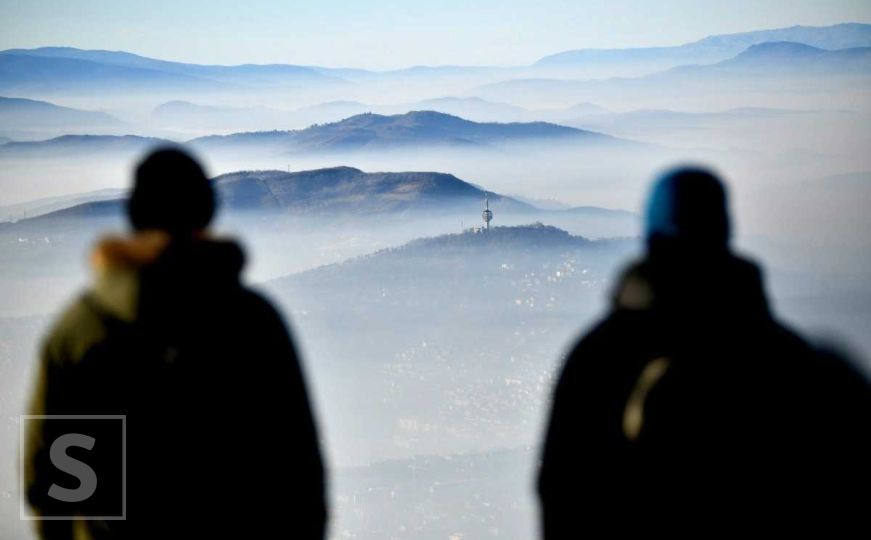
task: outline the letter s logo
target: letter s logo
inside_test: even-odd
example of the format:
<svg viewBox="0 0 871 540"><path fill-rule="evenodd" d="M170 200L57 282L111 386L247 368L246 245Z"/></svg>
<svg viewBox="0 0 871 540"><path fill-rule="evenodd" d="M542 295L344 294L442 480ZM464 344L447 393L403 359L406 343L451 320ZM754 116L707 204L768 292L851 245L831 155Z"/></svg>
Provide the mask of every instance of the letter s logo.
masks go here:
<svg viewBox="0 0 871 540"><path fill-rule="evenodd" d="M48 495L57 500L69 503L81 502L89 498L95 491L97 487L97 476L94 470L86 464L66 454L66 450L71 446L76 446L91 450L95 442L95 438L79 433L68 433L59 437L52 443L49 454L52 464L59 469L79 479L80 485L75 489L68 489L53 483L48 490Z"/></svg>

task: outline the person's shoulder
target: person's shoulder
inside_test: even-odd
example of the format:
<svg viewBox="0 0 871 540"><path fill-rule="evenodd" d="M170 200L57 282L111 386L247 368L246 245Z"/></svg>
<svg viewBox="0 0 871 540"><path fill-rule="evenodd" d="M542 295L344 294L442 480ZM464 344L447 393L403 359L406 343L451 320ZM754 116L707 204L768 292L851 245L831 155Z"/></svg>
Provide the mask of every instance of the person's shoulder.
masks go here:
<svg viewBox="0 0 871 540"><path fill-rule="evenodd" d="M864 393L865 402L871 401L871 383L866 363L861 362L856 354L839 345L831 343L824 343L814 347L815 356L817 360L824 369L831 380L844 382L853 389Z"/></svg>
<svg viewBox="0 0 871 540"><path fill-rule="evenodd" d="M818 389L830 386L846 391L855 390L868 393L870 389L868 374L861 368L862 364L855 356L839 346L829 343L820 343L813 340L808 340L782 321L773 319L770 326L769 339L773 350L769 361L778 362L784 373L790 373L789 378L797 380L796 384Z"/></svg>
<svg viewBox="0 0 871 540"><path fill-rule="evenodd" d="M770 322L770 330L773 336L778 340L780 345L791 348L796 351L800 351L808 355L816 355L815 347L803 337L787 323L772 315Z"/></svg>
<svg viewBox="0 0 871 540"><path fill-rule="evenodd" d="M761 264L752 257L743 253L736 253L732 252L726 259L727 267L730 273L734 275L736 279L742 282L749 280L756 282L761 285L764 278L764 274Z"/></svg>
<svg viewBox="0 0 871 540"><path fill-rule="evenodd" d="M269 299L266 293L256 288L245 286L241 286L238 292L239 296L240 317L247 317L249 323L256 324L270 323L267 326L271 327L276 325L288 329L288 321L281 311L272 300Z"/></svg>
<svg viewBox="0 0 871 540"><path fill-rule="evenodd" d="M278 311L272 301L268 299L266 293L254 287L243 285L238 290L240 301L245 308L266 314L274 315L278 315Z"/></svg>
<svg viewBox="0 0 871 540"><path fill-rule="evenodd" d="M88 299L88 291L78 296L64 308L51 325L43 340L43 350L49 359L55 362L66 363L75 363L83 357L88 349L97 343L104 341L108 336L108 329L104 319L93 307Z"/></svg>

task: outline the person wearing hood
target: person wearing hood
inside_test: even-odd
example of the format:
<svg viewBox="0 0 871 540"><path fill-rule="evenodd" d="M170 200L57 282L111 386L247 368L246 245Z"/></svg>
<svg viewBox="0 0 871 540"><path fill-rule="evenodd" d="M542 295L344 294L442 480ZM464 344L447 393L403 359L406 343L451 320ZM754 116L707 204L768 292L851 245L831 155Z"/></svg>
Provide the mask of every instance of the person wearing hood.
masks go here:
<svg viewBox="0 0 871 540"><path fill-rule="evenodd" d="M712 172L697 167L669 171L655 183L645 215L646 255L626 269L613 291L611 311L569 353L556 386L537 479L544 538L578 538L583 531L638 532L696 532L771 523L802 524L845 497L845 484L867 469L871 421L871 393L866 379L838 356L821 354L775 319L767 302L759 266L731 251L727 197L722 183ZM849 515L849 505L842 505L838 512Z"/></svg>
<svg viewBox="0 0 871 540"><path fill-rule="evenodd" d="M69 538L78 531L91 538L324 538L326 519L324 469L308 394L294 343L282 319L268 301L239 282L245 256L237 243L212 237L207 231L216 207L214 189L197 162L181 150L169 148L153 152L136 168L135 185L127 205L132 235L100 240L91 256L95 282L64 311L44 341L33 398L22 460L27 499L36 515L77 517L76 521L51 519L37 522L44 538ZM119 415L126 418L125 520L104 519L104 511L89 507L90 499L69 503L51 495L51 488L75 489L76 481L58 467L52 444L60 434L56 423L42 415ZM118 459L98 452L107 445L96 436L91 453L70 447L67 454L95 471L96 490L110 483L105 471ZM62 428L86 434L92 425L84 420Z"/></svg>

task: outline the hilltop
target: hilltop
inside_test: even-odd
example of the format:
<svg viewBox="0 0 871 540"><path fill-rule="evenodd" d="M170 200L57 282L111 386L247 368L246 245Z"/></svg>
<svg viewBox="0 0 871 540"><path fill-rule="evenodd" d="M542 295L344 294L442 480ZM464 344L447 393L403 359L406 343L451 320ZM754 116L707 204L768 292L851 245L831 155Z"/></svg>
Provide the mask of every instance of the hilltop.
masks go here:
<svg viewBox="0 0 871 540"><path fill-rule="evenodd" d="M587 298L590 291L605 286L615 264L636 248L636 239L591 240L552 226L536 223L531 225L496 227L484 232L464 232L414 240L403 245L275 280L267 285L306 312L319 312L329 308L333 301L350 310L365 310L374 305L387 309L420 309L429 313L438 306L451 305L444 313L451 316L489 306L495 310L540 309L578 309L571 299Z"/></svg>
<svg viewBox="0 0 871 540"><path fill-rule="evenodd" d="M475 122L451 115L432 111L414 111L403 114L385 115L369 113L355 115L333 123L315 124L305 129L244 132L195 138L184 143L201 152L236 150L259 152L269 155L284 154L307 154L424 147L487 148L513 142L552 141L574 142L583 145L610 145L635 148L643 145L592 131L543 122L515 122L509 123ZM140 152L154 146L179 144L168 139L130 135L117 136L105 135L66 135L42 141L12 142L0 145L0 154L12 156L19 155L37 155L43 159L58 154L65 155L71 152L99 152L125 150Z"/></svg>
<svg viewBox="0 0 871 540"><path fill-rule="evenodd" d="M336 167L294 172L272 170L258 171L241 171L219 175L213 179L222 207L230 211L263 211L298 216L317 216L341 218L365 215L398 213L411 210L456 212L477 215L485 195L483 190L450 174L433 172L378 172L368 173L352 167ZM91 201L71 196L72 206L20 221L21 225L93 217L120 217L124 205L122 192L107 198L104 192L95 192ZM487 192L492 208L517 213L529 213L537 211L534 207L497 193Z"/></svg>
<svg viewBox="0 0 871 540"><path fill-rule="evenodd" d="M433 172L379 172L367 173L355 168L344 166L291 173L279 171L249 171L224 174L214 179L223 204L230 209L242 210L253 209L279 209L297 213L337 213L354 214L385 213L417 209L421 210L470 206L479 207L484 196L484 191L450 174ZM516 200L493 193L489 195L491 201L498 207L515 211L532 211L532 207Z"/></svg>
<svg viewBox="0 0 871 540"><path fill-rule="evenodd" d="M299 152L377 149L417 146L443 146L478 147L504 142L538 140L573 140L594 143L619 143L624 141L603 134L545 122L509 123L475 122L451 115L432 111L412 111L404 114L386 115L367 113L355 115L337 122L312 126L302 130L240 133L222 136L218 135L203 137L188 141L192 146L205 149L220 148L230 146L270 146L290 152Z"/></svg>

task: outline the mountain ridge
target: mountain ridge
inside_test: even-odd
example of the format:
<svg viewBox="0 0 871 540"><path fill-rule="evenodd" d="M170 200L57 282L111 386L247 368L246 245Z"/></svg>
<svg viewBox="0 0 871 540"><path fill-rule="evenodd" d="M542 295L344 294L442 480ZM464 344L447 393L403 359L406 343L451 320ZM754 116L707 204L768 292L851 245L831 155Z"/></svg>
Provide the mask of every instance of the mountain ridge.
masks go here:
<svg viewBox="0 0 871 540"><path fill-rule="evenodd" d="M473 146L512 139L544 139L575 138L598 142L628 142L600 133L568 127L546 122L474 122L456 116L434 111L412 111L404 114L390 115L367 113L355 115L336 122L314 125L302 130L236 133L227 135L215 135L197 138L187 142L195 146L234 142L262 142L267 139L309 150L328 149L359 149L371 147L441 143Z"/></svg>
<svg viewBox="0 0 871 540"><path fill-rule="evenodd" d="M842 23L828 26L796 26L708 36L692 42L670 46L605 49L577 49L559 52L540 58L534 65L544 66L576 63L587 61L617 60L652 61L660 57L669 58L687 63L711 63L727 59L756 44L775 41L790 41L831 50L871 46L871 24L857 23Z"/></svg>
<svg viewBox="0 0 871 540"><path fill-rule="evenodd" d="M44 140L30 141L20 141L14 140L0 145L0 155L5 154L9 155L17 153L30 155L49 150L54 151L62 155L90 150L109 151L117 151L124 150L141 152L153 147L165 145L174 146L179 144L173 141L156 137L133 135L108 135L70 134Z"/></svg>
<svg viewBox="0 0 871 540"><path fill-rule="evenodd" d="M400 213L411 210L424 212L441 210L477 213L486 194L494 209L519 213L532 213L537 210L530 205L500 194L484 190L451 174L425 171L395 172L366 172L348 165L292 172L273 170L236 171L215 176L212 180L223 208L231 212L246 211L259 211L276 212L299 216L318 215L341 217ZM16 224L36 223L69 218L114 216L121 214L125 201L124 197L106 198L102 197L17 221Z"/></svg>
<svg viewBox="0 0 871 540"><path fill-rule="evenodd" d="M105 112L80 109L58 105L47 101L13 97L0 96L0 135L5 135L12 139L22 140L50 136L59 136L67 133L69 129L87 129L93 132L103 134L110 133L114 134L126 128L126 124L117 118Z"/></svg>
<svg viewBox="0 0 871 540"><path fill-rule="evenodd" d="M615 263L633 252L637 246L637 238L615 238L592 240L540 222L526 225L492 227L489 231L446 234L415 239L398 246L381 249L371 253L275 278L263 283L280 297L293 297L299 310L310 316L327 313L324 305L339 305L352 312L364 312L377 305L390 317L406 317L416 306L478 308L503 315L509 312L522 315L532 309L547 311L577 308L577 302L590 301L589 294L605 285ZM452 291L452 295L443 294L446 289Z"/></svg>
<svg viewBox="0 0 871 540"><path fill-rule="evenodd" d="M217 85L217 87L232 87L242 84L256 83L267 86L293 82L318 82L343 83L341 79L322 73L315 68L286 64L256 64L220 65L196 64L151 58L124 51L90 50L67 47L42 47L33 49L11 49L0 51L0 60L5 56L12 56L73 61L105 66L111 66L121 70L133 70L140 75L144 73L160 73L182 78L189 82Z"/></svg>
<svg viewBox="0 0 871 540"><path fill-rule="evenodd" d="M594 207L570 207L563 210L540 209L527 203L478 186L447 173L421 171L401 172L365 172L354 167L341 166L295 172L268 170L237 171L213 177L223 214L313 219L312 223L339 223L357 218L394 219L437 218L446 223L464 221L476 224L486 195L499 223L516 224L534 220L547 221L600 237L624 235L636 229L638 216L631 212ZM18 227L39 229L45 225L64 228L88 218L121 220L126 200L124 191L103 191L93 192L19 204L15 207L0 208L13 220L0 224L1 228ZM42 206L49 211L36 214Z"/></svg>
<svg viewBox="0 0 871 540"><path fill-rule="evenodd" d="M649 51L660 52L703 48L721 50L732 56L752 45L768 41L791 41L831 50L871 46L871 24L852 22L845 22L830 25L818 26L795 25L787 27L761 29L734 33L710 35L688 43L650 47L600 48L581 48L557 52L544 56L531 65L545 65L571 61L572 55L594 57L600 54L604 56ZM121 67L135 67L179 73L218 73L217 78L244 71L267 72L279 70L340 80L335 74L380 75L438 70L501 69L494 66L437 65L415 65L402 68L377 71L350 67L331 67L278 63L200 64L153 58L131 52L99 49L82 49L66 46L46 46L28 49L16 48L1 50L0 54L52 58L77 59Z"/></svg>
<svg viewBox="0 0 871 540"><path fill-rule="evenodd" d="M478 86L472 91L486 99L523 102L525 96L543 96L560 101L590 99L607 92L624 92L628 94L645 96L666 94L674 97L675 93L722 91L729 85L735 86L736 91L746 91L750 87L777 92L782 87L784 78L809 81L825 92L833 77L871 77L871 46L828 51L790 42L768 42L752 46L737 55L715 63L682 65L640 76L582 80L562 78L536 78L514 79Z"/></svg>
<svg viewBox="0 0 871 540"><path fill-rule="evenodd" d="M601 133L542 121L526 122L474 122L460 117L432 111L412 111L404 114L388 115L364 113L326 124L316 124L304 129L238 132L224 135L219 134L193 138L182 143L202 151L219 150L229 146L240 147L271 148L287 152L323 152L374 149L383 150L398 147L437 146L484 147L494 144L524 140L574 140L590 143L633 145L641 144ZM64 135L40 141L15 141L0 145L0 153L28 152L32 153L47 149L58 149L65 151L91 149L100 144L116 147L125 146L142 149L159 145L177 145L181 143L164 138L135 135Z"/></svg>

